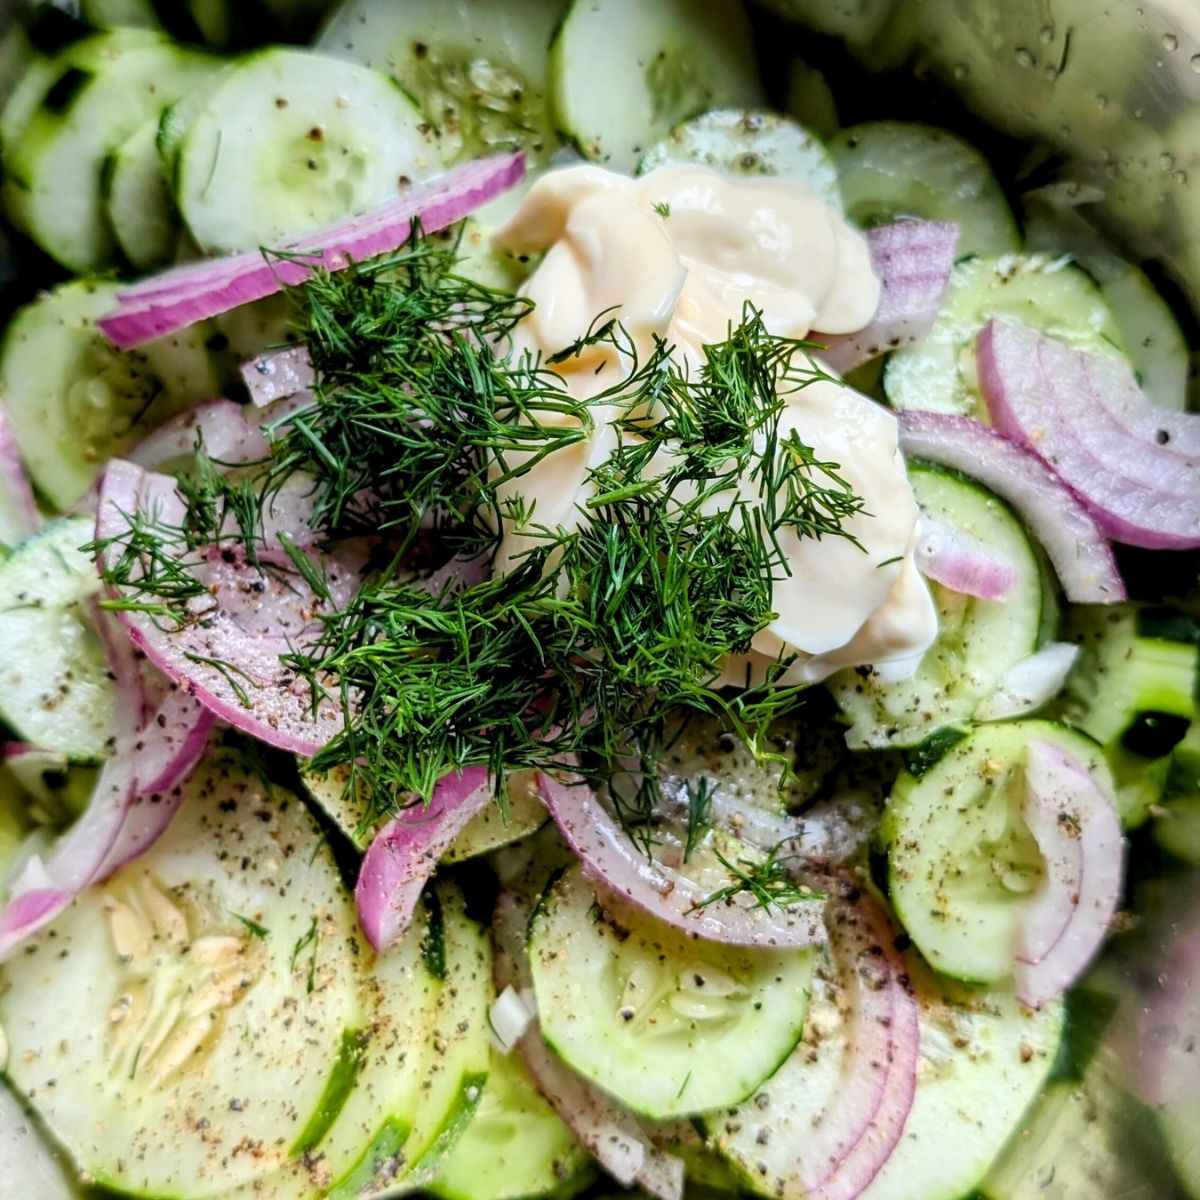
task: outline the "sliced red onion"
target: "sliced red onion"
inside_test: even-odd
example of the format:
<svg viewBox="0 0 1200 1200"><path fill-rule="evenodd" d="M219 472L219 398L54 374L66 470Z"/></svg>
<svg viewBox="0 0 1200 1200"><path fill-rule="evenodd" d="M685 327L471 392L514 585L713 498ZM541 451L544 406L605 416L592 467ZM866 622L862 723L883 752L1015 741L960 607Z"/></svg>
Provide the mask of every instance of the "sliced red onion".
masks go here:
<svg viewBox="0 0 1200 1200"><path fill-rule="evenodd" d="M635 1116L570 1069L546 1044L536 1022L529 1025L516 1044L526 1066L545 1099L604 1170L623 1188L638 1185L658 1200L683 1200L684 1162L658 1148ZM514 892L501 891L493 918L495 985L500 992L513 987L519 994L532 996L532 982L524 943L529 914L527 904Z"/></svg>
<svg viewBox="0 0 1200 1200"><path fill-rule="evenodd" d="M895 949L896 932L880 906L862 895L831 898L829 909L830 948L846 983L846 1062L841 1073L842 1086L830 1097L830 1104L796 1148L795 1184L807 1200L853 1200L868 1187L898 1144L914 1099L920 1038L919 1007L908 980L904 959Z"/></svg>
<svg viewBox="0 0 1200 1200"><path fill-rule="evenodd" d="M1124 845L1116 809L1083 764L1054 743L1035 739L1028 747L1025 774L1026 783L1025 822L1037 843L1045 865L1044 881L1022 915L1019 928L1015 972L1017 998L1035 1009L1063 994L1083 972L1103 942L1116 911L1123 883Z"/></svg>
<svg viewBox="0 0 1200 1200"><path fill-rule="evenodd" d="M1141 393L1130 367L1121 360L1081 351L1015 322L991 320L980 333L977 345L980 387L995 428L1048 463L1092 513L1100 529L1115 540L1152 549L1200 548L1200 458L1133 431L1138 419L1129 415L1125 425L1113 415L1113 408L1130 412L1130 392ZM1160 415L1143 396L1141 403L1148 430L1161 428Z"/></svg>
<svg viewBox="0 0 1200 1200"><path fill-rule="evenodd" d="M1006 719L1037 710L1060 692L1079 655L1080 648L1075 644L1055 642L1042 647L1031 655L1017 662L1003 674L995 691L975 709L974 720L989 721Z"/></svg>
<svg viewBox="0 0 1200 1200"><path fill-rule="evenodd" d="M14 546L39 529L41 520L32 487L25 470L19 448L6 413L0 407L0 544Z"/></svg>
<svg viewBox="0 0 1200 1200"><path fill-rule="evenodd" d="M779 947L805 947L824 943L823 900L816 898L793 905L782 911L764 908L745 892L718 904L705 904L707 893L684 874L641 853L588 787L576 778L570 787L546 773L539 777L539 792L560 832L578 856L586 874L598 885L618 893L659 919L694 936L722 943Z"/></svg>
<svg viewBox="0 0 1200 1200"><path fill-rule="evenodd" d="M928 460L960 471L980 481L1011 504L1047 552L1069 601L1076 603L1113 603L1126 599L1126 591L1108 542L1087 509L1039 457L969 417L917 411L898 413L901 448L909 457Z"/></svg>
<svg viewBox="0 0 1200 1200"><path fill-rule="evenodd" d="M416 584L435 597L444 593L455 594L483 582L490 577L493 552L490 550L468 558L461 555L452 558Z"/></svg>
<svg viewBox="0 0 1200 1200"><path fill-rule="evenodd" d="M415 804L387 823L373 839L364 857L354 894L359 922L369 943L379 954L403 938L409 928L421 891L436 869L439 861L469 820L493 802L495 788L486 768L470 767L443 777L436 784L428 805Z"/></svg>
<svg viewBox="0 0 1200 1200"><path fill-rule="evenodd" d="M119 309L96 323L119 348L130 348L303 282L316 269L338 271L354 263L395 249L407 241L417 220L426 232L436 232L460 220L517 183L525 172L524 156L520 151L476 160L360 216L311 233L276 248L287 255L248 253L174 269L121 294Z"/></svg>
<svg viewBox="0 0 1200 1200"><path fill-rule="evenodd" d="M267 456L270 448L269 441L258 426L247 421L243 407L225 399L219 399L200 404L161 425L135 446L127 455L127 459L151 470L159 469L166 464L195 452L199 436L205 456L219 462L243 464L261 460Z"/></svg>
<svg viewBox="0 0 1200 1200"><path fill-rule="evenodd" d="M151 716L119 730L112 755L104 762L86 810L49 850L45 860L32 858L12 887L8 902L0 918L0 962L27 938L52 921L84 889L104 879L148 849L165 830L183 797L183 786L203 755L214 718L192 698L173 690ZM134 704L127 704L118 709L118 720L127 720L138 710Z"/></svg>
<svg viewBox="0 0 1200 1200"><path fill-rule="evenodd" d="M266 743L308 757L344 727L341 706L331 697L321 697L315 711L311 687L281 664L280 656L307 644L320 632L316 619L324 604L280 556L273 569L259 568L243 558L221 552L193 568L209 593L189 603L190 622L177 629L159 623L152 614L129 610L117 614L137 645L156 666L216 716ZM148 473L130 462L112 460L102 477L96 527L97 539L108 544L101 559L109 567L119 558L135 513L150 515L163 527L181 526L186 511L172 479ZM325 556L320 563L336 602L343 603L356 585L356 571L352 563Z"/></svg>
<svg viewBox="0 0 1200 1200"><path fill-rule="evenodd" d="M922 574L952 591L986 600L1003 600L1010 595L1018 577L1014 565L997 554L992 548L963 530L928 514L922 514L920 521L920 534L915 550L915 561Z"/></svg>
<svg viewBox="0 0 1200 1200"><path fill-rule="evenodd" d="M960 229L957 223L916 220L904 220L869 231L866 236L874 269L882 284L879 306L871 323L861 330L848 335L826 336L813 332L812 339L824 343L826 348L816 352L818 357L842 375L877 356L924 337L932 327L941 306L954 262Z"/></svg>
<svg viewBox="0 0 1200 1200"><path fill-rule="evenodd" d="M315 373L307 346L299 345L258 357L242 365L241 373L253 404L262 407L311 388L315 382Z"/></svg>

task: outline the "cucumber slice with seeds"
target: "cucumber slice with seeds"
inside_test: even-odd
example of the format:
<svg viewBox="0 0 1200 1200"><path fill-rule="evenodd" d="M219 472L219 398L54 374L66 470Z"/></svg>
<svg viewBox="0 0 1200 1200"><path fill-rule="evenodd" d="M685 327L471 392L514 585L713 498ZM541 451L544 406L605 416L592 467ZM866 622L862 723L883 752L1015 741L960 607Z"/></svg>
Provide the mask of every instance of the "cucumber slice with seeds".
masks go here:
<svg viewBox="0 0 1200 1200"><path fill-rule="evenodd" d="M712 107L758 107L763 100L746 15L737 0L574 0L559 28L550 50L551 88L558 127L575 142L583 155L617 171L632 172L645 153L679 123Z"/></svg>
<svg viewBox="0 0 1200 1200"><path fill-rule="evenodd" d="M335 867L303 805L277 787L269 791L232 756L220 755L201 766L170 829L148 853L72 905L41 939L6 963L1 974L0 1019L12 1047L8 1074L19 1093L32 1102L78 1166L105 1187L155 1196L225 1195L283 1166L323 1101L347 1031L360 1021L354 914Z"/></svg>
<svg viewBox="0 0 1200 1200"><path fill-rule="evenodd" d="M71 67L53 86L6 161L9 191L24 230L61 264L80 274L110 265L117 249L103 212L102 187L105 161L110 154L163 107L203 83L216 69L216 60L205 54L163 43L140 46L87 70ZM65 82L73 85L57 106L47 103Z"/></svg>
<svg viewBox="0 0 1200 1200"><path fill-rule="evenodd" d="M986 601L951 591L932 581L929 585L938 611L938 637L910 679L889 682L885 673L865 667L842 671L830 679L827 685L850 722L845 741L853 749L914 746L942 726L970 719L981 702L995 692L1007 670L1037 649L1043 604L1043 586L1038 560L1021 523L1002 500L970 480L937 468L912 463L909 476L920 510L982 542L1016 570L1016 581L1011 595L1002 600Z"/></svg>
<svg viewBox="0 0 1200 1200"><path fill-rule="evenodd" d="M392 80L376 72L338 60L298 50L265 50L249 57L221 79L191 118L179 143L174 175L178 208L197 243L211 254L250 250L369 209L442 170L442 162L419 111Z"/></svg>
<svg viewBox="0 0 1200 1200"><path fill-rule="evenodd" d="M550 114L547 48L566 6L565 0L353 0L346 0L329 18L315 44L321 51L353 60L394 77L415 101L437 134L443 157L449 162L516 146L524 147L532 163L544 163L560 143Z"/></svg>
<svg viewBox="0 0 1200 1200"><path fill-rule="evenodd" d="M577 864L552 884L536 910L529 930L529 951L542 1032L549 1044L576 1070L641 1115L660 1120L739 1102L771 1075L794 1048L802 1029L814 953L806 950L778 951L701 942L596 893Z"/></svg>
<svg viewBox="0 0 1200 1200"><path fill-rule="evenodd" d="M736 177L781 176L803 179L817 196L837 210L841 207L837 173L830 155L819 140L790 118L768 112L723 109L707 112L679 126L668 137L649 150L638 167L639 175L671 163L699 163Z"/></svg>
<svg viewBox="0 0 1200 1200"><path fill-rule="evenodd" d="M960 223L959 253L996 255L1018 251L1021 244L1015 218L986 158L973 147L948 131L918 124L882 120L850 127L837 134L828 145L836 166L841 191L849 218L866 229L907 216Z"/></svg>
<svg viewBox="0 0 1200 1200"><path fill-rule="evenodd" d="M1111 798L1115 788L1099 747L1082 733L1052 722L1032 719L976 727L918 775L902 771L893 788L879 832L880 843L887 850L889 894L897 916L927 961L939 972L962 980L985 983L1008 978L1012 973L1016 923L1043 874L1042 858L1020 815L1024 794L1023 762L1030 739L1050 740L1085 765L1102 791Z"/></svg>
<svg viewBox="0 0 1200 1200"><path fill-rule="evenodd" d="M85 614L85 605L100 589L92 558L78 549L94 536L90 518L71 518L56 523L24 542L0 568L0 643L7 648L0 666L0 715L27 743L83 761L102 758L108 745L112 686L102 645Z"/></svg>
<svg viewBox="0 0 1200 1200"><path fill-rule="evenodd" d="M0 355L0 395L35 488L56 508L69 508L88 492L107 458L119 454L164 420L201 398L220 394L221 388L206 346L214 328L205 322L130 352L117 351L95 328L95 320L115 308L117 283L81 281L61 285L18 312L7 327Z"/></svg>
<svg viewBox="0 0 1200 1200"><path fill-rule="evenodd" d="M1040 255L966 258L954 267L943 304L932 330L922 341L894 352L887 360L883 386L893 407L970 415L987 422L986 407L978 393L975 354L976 337L991 317L1010 317L1075 347L1102 354L1122 354L1123 344L1121 330L1098 288L1087 275L1064 258L1050 259Z"/></svg>

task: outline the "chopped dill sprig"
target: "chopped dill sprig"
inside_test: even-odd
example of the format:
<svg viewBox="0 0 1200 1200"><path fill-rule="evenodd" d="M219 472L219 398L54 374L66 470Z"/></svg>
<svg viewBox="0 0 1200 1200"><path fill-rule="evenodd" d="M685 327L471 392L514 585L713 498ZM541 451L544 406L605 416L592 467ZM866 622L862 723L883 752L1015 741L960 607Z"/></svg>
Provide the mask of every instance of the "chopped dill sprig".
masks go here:
<svg viewBox="0 0 1200 1200"><path fill-rule="evenodd" d="M797 882L787 870L787 858L778 857L778 846L761 860L739 859L734 863L716 850L715 855L732 878L731 884L712 893L694 906L693 911L731 900L740 895L747 894L753 898L756 906L764 909L785 908L808 901L824 898L823 894Z"/></svg>
<svg viewBox="0 0 1200 1200"><path fill-rule="evenodd" d="M187 557L204 545L239 543L253 562L270 499L293 480L308 480L314 505L312 524L326 542L369 536L373 568L348 604L323 604L318 637L281 660L320 697L338 688L348 722L314 759L312 770L348 766L348 786L369 797L372 820L413 794L428 797L437 778L470 764L490 767L500 795L507 770L572 766L600 782L631 756L643 763L636 795L623 803L628 824L643 822L658 806L656 759L669 719L680 710L714 716L759 753L767 726L797 703L803 688L772 686L785 661L763 683L737 692L713 689L720 669L774 619L772 589L789 571L781 537L848 537L844 523L863 507L838 470L782 425L790 395L823 376L803 342L774 336L751 307L697 368L680 364L660 342L641 359L613 314L600 314L578 341L542 362L511 352L511 333L531 304L455 275L453 253L418 239L396 254L331 275L316 274L294 293L316 375L313 403L274 425L270 459L226 473L204 459L179 482L188 517L178 529L135 515L108 579L131 605L161 604L165 620L201 591ZM541 527L510 485L548 456L590 437L616 411L617 447L589 476L590 496L570 529ZM411 570L411 551L432 542L442 558L490 553L504 526L521 528L527 548L494 577L456 587L426 588ZM610 385L584 400L569 392L554 365L590 361L598 348L624 365ZM314 561L283 538L283 550L320 600L330 600Z"/></svg>

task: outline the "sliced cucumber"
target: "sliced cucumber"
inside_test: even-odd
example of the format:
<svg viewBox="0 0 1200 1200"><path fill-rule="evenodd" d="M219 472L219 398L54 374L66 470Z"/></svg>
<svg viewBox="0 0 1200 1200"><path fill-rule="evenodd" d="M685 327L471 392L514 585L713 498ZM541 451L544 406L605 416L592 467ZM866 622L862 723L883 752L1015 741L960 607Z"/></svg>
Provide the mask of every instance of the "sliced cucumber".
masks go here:
<svg viewBox="0 0 1200 1200"><path fill-rule="evenodd" d="M1160 846L1181 861L1200 866L1200 721L1193 721L1184 739L1176 748L1172 756L1162 798L1162 808L1155 813L1154 837Z"/></svg>
<svg viewBox="0 0 1200 1200"><path fill-rule="evenodd" d="M72 67L79 81L60 107L48 104L61 82L55 83L6 161L10 191L15 191L17 211L25 231L64 266L81 273L103 268L114 260L116 247L104 216L102 186L106 157L164 107L205 81L216 69L216 61L208 55L167 44L153 44L134 48L87 71Z"/></svg>
<svg viewBox="0 0 1200 1200"><path fill-rule="evenodd" d="M486 853L527 836L543 825L548 818L545 807L536 794L533 775L529 772L512 772L509 777L507 821L498 806L490 806L471 820L459 835L446 861L459 861ZM336 768L324 775L306 774L304 778L306 789L317 805L358 849L365 849L374 836L375 828L368 822L370 808L366 797L347 793L348 769Z"/></svg>
<svg viewBox="0 0 1200 1200"><path fill-rule="evenodd" d="M644 154L680 122L713 107L759 107L762 99L747 18L737 0L574 0L556 33L550 52L551 89L558 126L586 156L615 170L632 173Z"/></svg>
<svg viewBox="0 0 1200 1200"><path fill-rule="evenodd" d="M36 489L57 508L70 508L89 490L107 458L122 451L162 421L202 397L219 394L220 386L205 344L213 328L204 323L131 352L119 352L95 329L95 321L115 306L116 283L83 281L61 285L18 312L9 324L0 353L0 395Z"/></svg>
<svg viewBox="0 0 1200 1200"><path fill-rule="evenodd" d="M140 270L148 271L173 261L178 248L180 231L162 161L157 150L158 116L152 118L112 153L107 164L104 191L107 214L121 252L128 261Z"/></svg>
<svg viewBox="0 0 1200 1200"><path fill-rule="evenodd" d="M11 1044L9 1075L18 1092L32 1103L79 1168L105 1187L157 1196L223 1195L284 1165L326 1098L330 1078L344 1053L345 1032L360 1020L354 912L319 833L299 801L277 788L269 790L233 758L219 756L201 767L171 828L148 853L72 905L41 939L4 966L0 1020Z"/></svg>
<svg viewBox="0 0 1200 1200"><path fill-rule="evenodd" d="M1032 193L1025 197L1026 215L1025 229L1027 245L1031 251L1057 255L1070 254L1096 281L1115 316L1144 392L1155 405L1174 410L1186 409L1190 354L1186 339L1169 305L1141 270L1114 254L1109 242L1075 208L1054 203L1054 193Z"/></svg>
<svg viewBox="0 0 1200 1200"><path fill-rule="evenodd" d="M0 889L10 876L10 868L20 854L31 825L23 790L6 766L0 764Z"/></svg>
<svg viewBox="0 0 1200 1200"><path fill-rule="evenodd" d="M446 1200L520 1200L527 1197L552 1195L558 1200L567 1200L595 1177L589 1155L541 1095L517 1053L503 1054L493 1050L486 1084L474 1118L447 1157L430 1191Z"/></svg>
<svg viewBox="0 0 1200 1200"><path fill-rule="evenodd" d="M246 59L221 79L192 118L179 144L175 176L177 204L192 235L204 250L215 253L249 250L366 210L438 172L442 165L421 114L393 81L381 74L339 60L297 50L264 50Z"/></svg>
<svg viewBox="0 0 1200 1200"><path fill-rule="evenodd" d="M720 109L708 111L678 126L668 137L648 150L638 167L639 175L670 163L700 163L734 176L782 176L802 179L825 202L835 208L841 207L837 172L832 159L821 141L790 118L769 112L740 109Z"/></svg>
<svg viewBox="0 0 1200 1200"><path fill-rule="evenodd" d="M897 408L968 414L987 421L986 408L978 393L974 345L978 334L991 317L1010 317L1076 347L1103 354L1118 354L1124 346L1120 329L1097 286L1085 273L1065 260L1038 256L1006 255L998 258L976 257L959 262L953 270L943 305L931 332L920 342L892 353L885 368L884 385L888 400Z"/></svg>
<svg viewBox="0 0 1200 1200"><path fill-rule="evenodd" d="M977 1186L1050 1071L1061 1034L1062 1005L1031 1014L1005 990L977 991L939 981L912 956L909 973L920 1007L920 1061L913 1103L899 1143L874 1179L858 1195L858 1200L958 1200ZM747 1103L729 1114L712 1114L704 1119L718 1145L754 1192L784 1200L805 1200L789 1176L792 1162L812 1127L845 1084L843 1072L848 1033L836 973L826 958L816 974L806 1038L774 1077Z"/></svg>
<svg viewBox="0 0 1200 1200"><path fill-rule="evenodd" d="M813 956L811 951L773 951L700 942L597 894L577 865L560 877L545 894L530 925L529 950L542 1031L548 1043L575 1069L641 1115L661 1119L737 1103L770 1076L793 1049L802 1031Z"/></svg>
<svg viewBox="0 0 1200 1200"><path fill-rule="evenodd" d="M929 963L941 973L964 980L984 983L1007 979L1012 973L1017 921L1042 877L1042 855L1020 816L1024 793L1023 767L1027 745L1034 738L1052 741L1085 765L1100 788L1111 798L1115 789L1100 748L1083 734L1057 723L1032 719L976 727L921 773L902 772L893 789L878 836L888 855L888 890L898 918Z"/></svg>
<svg viewBox="0 0 1200 1200"><path fill-rule="evenodd" d="M896 121L880 121L850 127L835 135L830 144L847 215L864 229L906 217L957 222L960 226L959 254L999 255L1019 251L1021 242L1015 218L986 158L970 145L948 131L929 126Z"/></svg>
<svg viewBox="0 0 1200 1200"><path fill-rule="evenodd" d="M26 541L0 567L0 644L6 648L0 667L0 716L30 744L83 760L102 758L109 741L112 685L103 648L86 615L86 602L99 591L99 580L92 559L78 548L92 539L92 520L72 517L56 523Z"/></svg>
<svg viewBox="0 0 1200 1200"><path fill-rule="evenodd" d="M1198 1122L1200 1118L1200 1098L1194 1093L1188 1097L1169 1104L1158 1114L1159 1124L1176 1177L1188 1195L1196 1200L1200 1200L1200 1140L1197 1136Z"/></svg>
<svg viewBox="0 0 1200 1200"><path fill-rule="evenodd" d="M559 144L550 113L547 49L566 5L566 0L506 0L501 5L487 0L345 0L327 20L315 45L323 52L348 58L393 76L416 102L438 136L443 158L452 161L515 146L523 147L534 164L546 161Z"/></svg>
<svg viewBox="0 0 1200 1200"><path fill-rule="evenodd" d="M1037 648L1043 604L1042 579L1037 557L1020 522L1003 501L977 484L949 471L910 463L909 476L920 510L978 540L1015 568L1017 582L1008 598L993 601L981 600L929 583L938 611L939 636L910 679L889 682L884 674L864 667L838 673L827 684L851 723L845 738L852 749L914 746L941 726L971 718L978 706L997 689L1005 672Z"/></svg>
<svg viewBox="0 0 1200 1200"><path fill-rule="evenodd" d="M1081 645L1080 659L1067 682L1062 711L1065 720L1085 731L1103 746L1116 780L1119 811L1127 828L1141 824L1162 795L1171 766L1169 757L1196 717L1200 670L1200 650L1196 642L1196 626L1187 618L1170 610L1133 605L1074 606L1065 629L1065 636Z"/></svg>
<svg viewBox="0 0 1200 1200"><path fill-rule="evenodd" d="M385 1026L377 1061L369 1059L330 1137L331 1145L341 1145L348 1130L356 1136L356 1151L349 1163L331 1155L334 1182L328 1200L354 1200L358 1197L402 1193L429 1186L440 1174L447 1156L472 1121L486 1083L489 1061L487 1021L492 994L490 944L483 930L466 916L463 895L451 884L436 888L430 934L434 948L425 952L428 969L441 980L431 1012L427 1014L416 1048L404 1032L393 1042ZM390 988L386 954L379 962L386 975L380 980L381 995L386 1003ZM410 1059L400 1051L417 1049ZM402 1075L399 1087L392 1077Z"/></svg>
<svg viewBox="0 0 1200 1200"><path fill-rule="evenodd" d="M0 1082L0 1195L17 1200L73 1200L78 1194L67 1171L36 1128L33 1120L22 1103Z"/></svg>

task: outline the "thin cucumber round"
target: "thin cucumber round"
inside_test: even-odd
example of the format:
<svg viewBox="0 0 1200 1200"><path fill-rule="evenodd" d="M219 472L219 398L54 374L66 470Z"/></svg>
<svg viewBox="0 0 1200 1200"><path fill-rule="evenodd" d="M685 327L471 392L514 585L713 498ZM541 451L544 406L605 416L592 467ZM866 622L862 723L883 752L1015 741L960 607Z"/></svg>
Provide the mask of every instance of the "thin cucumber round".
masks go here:
<svg viewBox="0 0 1200 1200"><path fill-rule="evenodd" d="M1096 285L1084 272L1064 258L1050 259L1039 255L966 258L954 267L943 304L932 330L922 341L892 353L887 362L883 381L888 400L897 408L963 414L987 420L986 407L978 392L975 352L976 337L992 317L1010 317L1075 347L1103 354L1123 353L1122 334L1114 316Z"/></svg>
<svg viewBox="0 0 1200 1200"><path fill-rule="evenodd" d="M107 164L103 191L108 217L121 252L130 263L142 271L149 271L173 261L178 249L180 230L163 165L156 148L159 118L153 117L112 153Z"/></svg>
<svg viewBox="0 0 1200 1200"><path fill-rule="evenodd" d="M6 161L23 229L61 264L80 274L99 269L114 261L116 247L104 214L102 187L105 161L110 154L167 104L201 84L216 69L216 61L208 55L167 44L136 47L90 71L75 70L76 86L57 109L44 101Z"/></svg>
<svg viewBox="0 0 1200 1200"><path fill-rule="evenodd" d="M894 121L879 121L850 127L838 134L829 142L847 214L858 226L871 227L907 217L956 222L960 225L959 254L998 255L1020 250L1020 236L1014 216L985 156L953 133L930 126Z"/></svg>
<svg viewBox="0 0 1200 1200"><path fill-rule="evenodd" d="M87 616L86 605L99 591L100 583L91 557L78 549L93 538L90 518L68 518L54 524L25 542L0 566L0 644L6 648L0 664L0 715L29 744L85 761L102 758L109 744L112 686L103 647Z"/></svg>
<svg viewBox="0 0 1200 1200"><path fill-rule="evenodd" d="M546 161L560 143L550 113L547 47L567 5L564 0L364 0L345 0L327 20L315 45L322 52L349 59L392 76L416 102L437 133L443 157L449 162L520 145L534 164Z"/></svg>
<svg viewBox="0 0 1200 1200"><path fill-rule="evenodd" d="M441 160L420 112L391 79L368 69L302 50L259 51L224 76L192 117L179 143L175 173L176 201L190 232L204 250L215 253L251 250L361 212L395 196L441 170Z"/></svg>
<svg viewBox="0 0 1200 1200"><path fill-rule="evenodd" d="M638 167L639 175L672 163L699 163L736 177L781 176L801 179L832 208L841 208L837 172L828 151L819 139L788 117L766 112L736 109L716 109L685 122L647 152Z"/></svg>
<svg viewBox="0 0 1200 1200"><path fill-rule="evenodd" d="M776 1070L800 1039L813 963L813 951L776 951L700 942L596 893L577 865L560 877L541 900L530 926L529 949L541 1028L548 1043L575 1069L641 1115L660 1120L739 1102Z"/></svg>
<svg viewBox="0 0 1200 1200"><path fill-rule="evenodd" d="M590 1157L541 1095L518 1054L492 1051L486 1084L476 1114L443 1163L441 1171L429 1190L444 1200L521 1200L526 1197L552 1195L558 1200L566 1200L594 1178Z"/></svg>
<svg viewBox="0 0 1200 1200"><path fill-rule="evenodd" d="M77 1166L107 1188L157 1196L224 1195L283 1166L320 1110L344 1049L345 1033L360 1021L354 913L330 856L303 805L278 787L269 790L232 756L217 756L201 767L170 829L148 853L72 905L42 938L3 966L0 1019L11 1045L9 1076L21 1095L32 1102Z"/></svg>
<svg viewBox="0 0 1200 1200"><path fill-rule="evenodd" d="M1051 740L1083 764L1106 795L1113 797L1113 781L1099 747L1083 734L1054 722L1031 719L975 727L965 738L954 743L919 775L902 771L893 788L878 836L888 855L888 891L897 916L928 962L939 972L968 982L987 983L1011 977L1018 922L1044 872L1041 855L1021 816L1025 792L1023 767L1028 745L1032 739Z"/></svg>
<svg viewBox="0 0 1200 1200"><path fill-rule="evenodd" d="M1004 502L977 484L949 471L910 463L909 476L920 510L978 540L1015 569L1017 580L1010 595L1001 600L983 600L955 592L934 582L929 585L938 609L938 637L910 679L889 682L883 673L865 669L844 670L827 683L850 723L846 738L851 749L913 746L941 726L971 718L979 704L994 692L1008 669L1037 649L1043 604L1041 572L1036 554L1020 522Z"/></svg>
<svg viewBox="0 0 1200 1200"><path fill-rule="evenodd" d="M617 171L632 172L646 152L680 122L713 107L758 107L763 101L746 15L737 0L574 0L556 33L550 52L551 89L558 127L589 158Z"/></svg>
<svg viewBox="0 0 1200 1200"><path fill-rule="evenodd" d="M56 508L70 508L89 490L107 458L118 454L167 418L201 398L219 394L221 389L206 344L214 330L202 323L129 353L116 350L96 329L95 320L113 309L118 285L112 282L78 281L58 286L18 312L8 325L0 352L0 394L30 475L38 491Z"/></svg>
<svg viewBox="0 0 1200 1200"><path fill-rule="evenodd" d="M857 1200L958 1200L978 1185L1049 1073L1062 1032L1062 1005L1031 1013L1006 990L977 991L939 981L911 955L909 975L920 1005L920 1063L913 1103L899 1144ZM845 1085L843 1066L847 1048L847 1032L836 974L825 958L814 980L809 1022L804 1040L782 1068L746 1103L731 1113L712 1114L704 1119L719 1146L752 1192L781 1200L805 1200L789 1176L791 1165L807 1134Z"/></svg>

